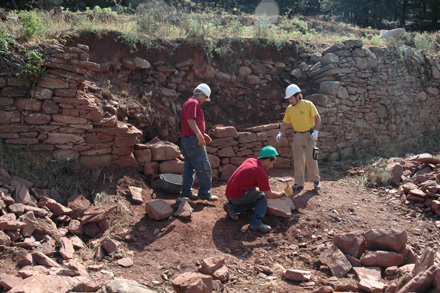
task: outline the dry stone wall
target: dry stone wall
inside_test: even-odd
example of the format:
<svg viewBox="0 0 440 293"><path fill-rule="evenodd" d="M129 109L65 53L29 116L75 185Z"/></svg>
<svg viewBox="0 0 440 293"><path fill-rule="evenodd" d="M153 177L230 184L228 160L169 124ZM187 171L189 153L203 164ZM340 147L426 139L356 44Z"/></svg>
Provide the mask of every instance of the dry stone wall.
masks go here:
<svg viewBox="0 0 440 293"><path fill-rule="evenodd" d="M237 59L229 71L212 62L201 61L199 52L181 54L149 58L145 52L135 56L120 56L110 60L90 62L88 48L85 44L77 47L49 46L40 48L45 57L48 75L29 92L23 90L24 83L5 73L0 73L0 138L10 145L28 146L33 150L47 153L57 160L73 159L90 166L116 164L120 166L135 166L149 176L165 173L183 173L183 158L172 134L180 135L180 108L198 82L207 82L213 90L213 100L204 107L208 122L224 125L210 127L207 132L215 139L207 148L215 179L227 180L234 170L248 157L257 157L262 146L269 144L276 146L281 156L276 167L292 167L291 151L292 129L278 144L275 139L284 110L288 105L283 99L285 86L294 82L302 88L305 98L314 101L323 119L318 144L320 151L319 159L337 160L379 149L392 142L401 142L421 135L426 131L438 131L440 127L440 80L439 57L405 47L364 47L360 39L341 42L315 54L296 52L270 59ZM142 141L143 132L116 114L115 106L83 89L90 86L86 76L91 72L98 76L116 76L119 82L132 86L139 80L145 92L162 100L161 105L169 110L164 115L163 128L149 127L163 140ZM247 121L251 116L256 126L240 129L229 125Z"/></svg>
<svg viewBox="0 0 440 293"><path fill-rule="evenodd" d="M255 59L237 57L227 69L219 65L221 62L200 61L200 52L194 50L192 58L188 58L189 53L176 50L175 55L182 56L181 60L170 55L168 60L162 56L159 61L152 56L147 65L141 68L135 62L139 56L110 61L102 64L101 71L106 74L112 72L129 83L140 79L146 91L157 92L170 109L169 127L161 127L157 131L158 136L164 140L177 141L172 132L179 129L180 107L198 83L205 82L211 86L213 93L212 102L205 104L204 109L208 123L236 126L238 131L245 131L237 125L248 123L260 125L281 121L282 115L288 104L283 100L285 87L290 83L295 83L300 86L306 99L313 100L322 117L322 125L318 145L320 149L320 160L327 159L338 160L355 156L361 156L394 143L404 142L410 138L418 137L427 132L439 130L439 112L440 82L439 57L404 46L398 47L364 47L362 40L351 40L335 44L317 53L301 53L294 47L289 54L281 54L277 57L254 53Z"/></svg>
<svg viewBox="0 0 440 293"><path fill-rule="evenodd" d="M440 118L440 80L439 57L423 53L408 47L377 47L363 48L360 40L336 44L325 50L316 58L316 62L308 71L308 79L312 81L318 91L308 97L316 103L323 117L323 130L320 134L320 145L323 156L338 159L349 157L353 155L362 155L371 151L382 148L392 142L397 143L420 136L423 132L438 131L440 127L438 122Z"/></svg>
<svg viewBox="0 0 440 293"><path fill-rule="evenodd" d="M440 74L438 57L406 47L374 47L364 48L361 40L352 40L336 44L319 53L311 54L305 53L279 60L266 59L258 60L238 59L237 71L225 72L213 63L198 65L190 58L174 65L161 62L153 62L150 79L144 85L148 86L148 82L159 81L162 97L176 99L181 95L192 90L199 82L207 82L213 88L213 101L218 107L213 110L206 105L205 110L215 122L218 116L227 121L224 115L236 116L235 121L254 115L260 115L262 122L268 113L274 113L272 121L279 120L288 104L282 102L285 85L296 82L303 90L305 98L314 102L322 116L322 124L318 145L320 149L319 159L337 160L374 151L393 142L398 143L421 135L426 131L439 131ZM232 126L215 126L209 130L214 139L207 149L215 178L227 180L234 170L248 157L257 157L262 146L269 144L276 146L281 156L276 167L292 167L291 151L292 128L279 144L274 140L280 123L262 124L245 129L238 129ZM144 173L150 175L161 173L183 173L183 163L176 152L167 162L153 160L144 164ZM136 77L135 73L125 73L127 80ZM112 64L107 70L115 69Z"/></svg>
<svg viewBox="0 0 440 293"><path fill-rule="evenodd" d="M278 145L277 149L280 155L276 163L275 167L280 168L287 168L291 166L291 150L289 146L288 139L284 137L280 144L276 142L275 137L279 130L279 123L274 123L248 128L239 133L234 126L218 126L211 130L212 142L206 147L213 174L213 179L217 179L227 181L232 174L243 161L250 157L258 157L263 146L268 145ZM153 176L157 174L171 173L182 174L184 169L184 162L178 146L170 142L158 141L153 141L147 144L139 144L135 146L135 155L137 159L143 166L143 173L148 176ZM287 135L291 137L293 132L288 130Z"/></svg>
<svg viewBox="0 0 440 293"><path fill-rule="evenodd" d="M99 64L88 61L88 47L82 44L77 47L52 46L39 47L44 56L47 72L41 81L27 90L31 86L24 81L15 78L5 72L0 73L0 137L8 145L19 147L28 147L33 151L45 153L57 160L78 160L83 164L89 166L108 165L114 162L122 166L131 165L138 165L131 150L133 145L138 143L143 134L132 125L118 121L117 117L103 110L103 102L91 94L81 90L86 84L87 75L89 70L99 70Z"/></svg>

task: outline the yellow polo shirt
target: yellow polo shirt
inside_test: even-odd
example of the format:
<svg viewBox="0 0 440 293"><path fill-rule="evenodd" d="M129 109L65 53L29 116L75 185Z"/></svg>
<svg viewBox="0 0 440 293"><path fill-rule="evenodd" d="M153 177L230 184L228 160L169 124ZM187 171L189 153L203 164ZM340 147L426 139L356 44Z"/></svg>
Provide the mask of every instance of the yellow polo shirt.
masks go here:
<svg viewBox="0 0 440 293"><path fill-rule="evenodd" d="M319 114L315 106L311 101L305 100L301 100L301 103L294 106L290 105L287 107L283 121L286 124L292 123L294 131L300 132L304 132L309 130L315 126L315 121L314 117Z"/></svg>

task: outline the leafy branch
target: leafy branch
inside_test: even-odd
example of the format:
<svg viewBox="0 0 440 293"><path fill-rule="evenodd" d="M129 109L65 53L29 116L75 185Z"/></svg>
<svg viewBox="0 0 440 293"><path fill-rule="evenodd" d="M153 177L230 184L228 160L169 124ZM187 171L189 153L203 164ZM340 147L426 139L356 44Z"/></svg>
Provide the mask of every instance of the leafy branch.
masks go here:
<svg viewBox="0 0 440 293"><path fill-rule="evenodd" d="M7 29L4 28L0 30L0 62L1 68L11 75L15 72L15 76L29 82L31 87L38 83L46 72L44 65L43 67L44 61L43 56L41 52L34 50L29 50L20 44L12 37Z"/></svg>

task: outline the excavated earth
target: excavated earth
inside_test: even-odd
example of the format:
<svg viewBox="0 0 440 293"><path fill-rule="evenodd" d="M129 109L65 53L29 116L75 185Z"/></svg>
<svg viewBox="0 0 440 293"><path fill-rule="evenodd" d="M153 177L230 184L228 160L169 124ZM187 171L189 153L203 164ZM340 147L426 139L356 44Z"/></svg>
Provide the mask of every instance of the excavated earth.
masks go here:
<svg viewBox="0 0 440 293"><path fill-rule="evenodd" d="M125 243L126 249L134 253L134 265L129 268L122 268L110 260L106 266L117 275L129 279L134 279L159 291L173 291L170 280L184 272L195 272L203 259L214 256L224 256L230 275L229 281L224 284L225 292L310 292L319 287L332 284L331 273L327 267L321 265L318 259L324 244L330 243L334 235L358 231L365 232L371 229L394 229L407 231L408 245L419 254L429 247L437 251L439 245L438 241L440 234L435 222L438 217L428 213L418 213L392 196L387 195L386 189L370 189L365 187L360 177L347 175L337 165L320 165L322 176L322 190L318 193L312 190L312 183L307 183L305 190L292 196L292 200L296 207L291 218L283 218L267 214L263 221L272 226L273 230L267 234L247 229L251 214L241 214L238 221L230 221L223 209L223 204L227 202L224 193L226 185L224 181L215 183L212 192L220 197L218 202L196 202L191 219L172 218L156 222L145 215L144 205L132 206L131 241ZM312 282L297 283L282 278L283 269L295 269L312 271ZM292 171L287 169L271 169L269 173L273 189L280 190L283 185L278 179L292 176ZM144 186L145 200L161 199L173 205L177 195L170 195ZM118 194L128 193L125 186L133 185L138 186L143 184L142 178L131 178L124 175L118 182ZM271 268L273 274L260 273L255 269L256 264ZM355 278L353 274L348 274L346 283L354 282ZM344 279L338 281L344 283Z"/></svg>

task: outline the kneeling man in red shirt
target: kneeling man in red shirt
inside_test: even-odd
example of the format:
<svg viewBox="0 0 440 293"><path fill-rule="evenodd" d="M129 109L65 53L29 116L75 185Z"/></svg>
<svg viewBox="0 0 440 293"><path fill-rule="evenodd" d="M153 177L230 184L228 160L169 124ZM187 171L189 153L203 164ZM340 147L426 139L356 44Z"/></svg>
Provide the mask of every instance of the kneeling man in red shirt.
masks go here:
<svg viewBox="0 0 440 293"><path fill-rule="evenodd" d="M238 220L236 213L243 212L255 208L250 224L250 229L268 233L272 227L263 223L262 220L267 211L268 199L274 199L286 196L285 192L278 192L272 191L269 182L269 177L266 171L274 167L278 153L276 149L272 146L266 146L261 149L260 155L257 159L250 158L243 162L233 174L228 181L226 189L226 195L229 202L225 204L224 208L228 215L233 220Z"/></svg>

